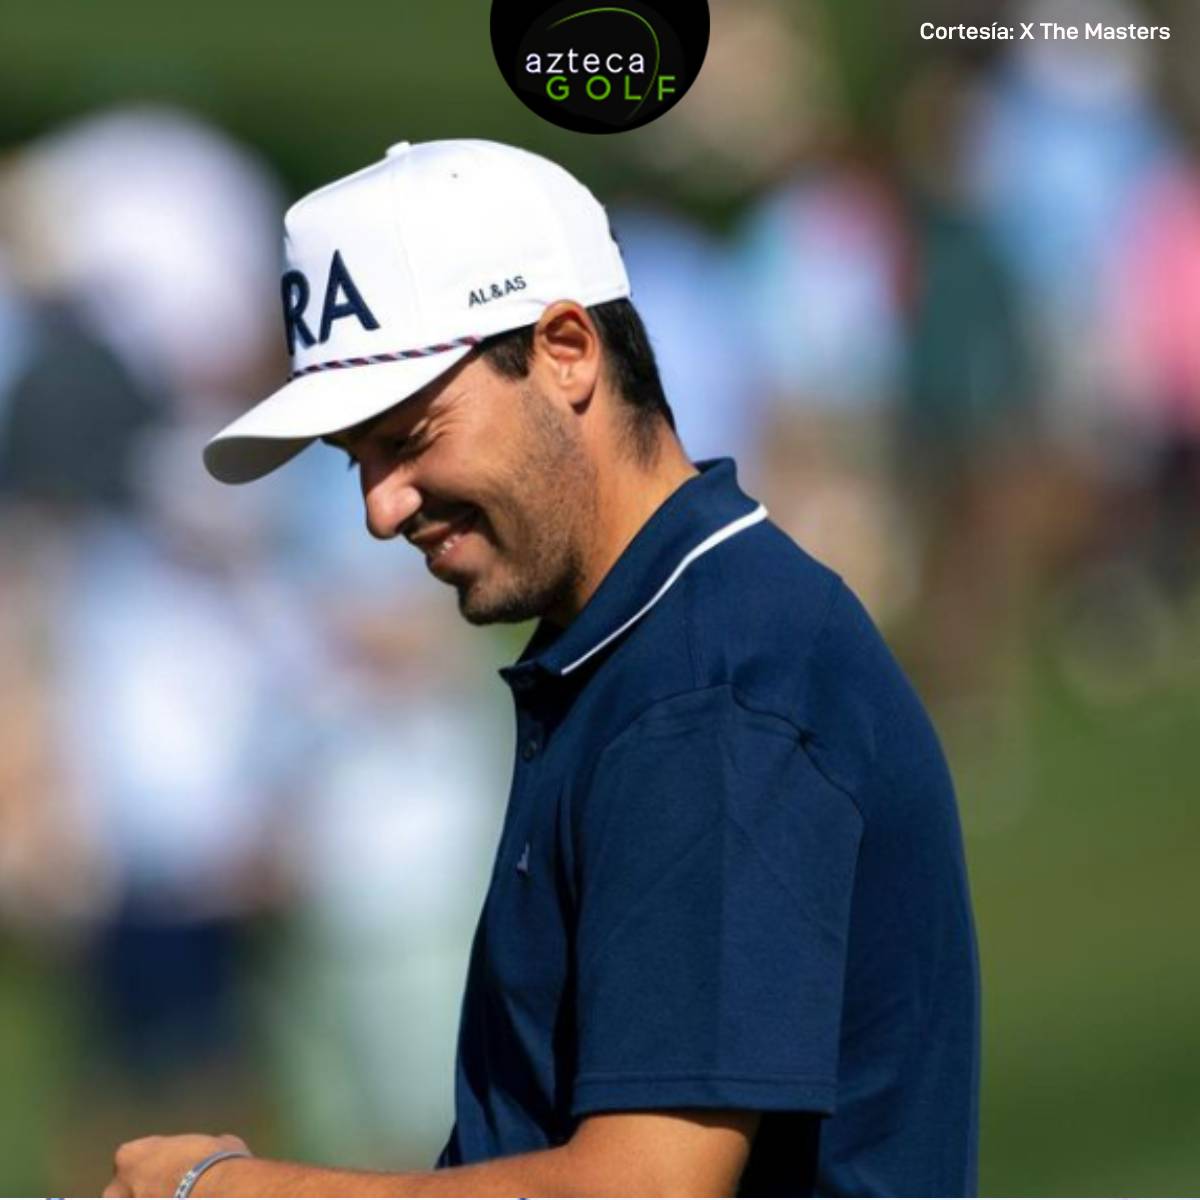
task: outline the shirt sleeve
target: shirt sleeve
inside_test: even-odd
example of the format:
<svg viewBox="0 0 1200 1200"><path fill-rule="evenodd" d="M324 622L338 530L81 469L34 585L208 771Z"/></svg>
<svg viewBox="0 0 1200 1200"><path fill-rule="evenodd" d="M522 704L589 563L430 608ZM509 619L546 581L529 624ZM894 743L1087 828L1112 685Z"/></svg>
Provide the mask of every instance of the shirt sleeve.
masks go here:
<svg viewBox="0 0 1200 1200"><path fill-rule="evenodd" d="M726 686L680 696L657 705L604 750L575 820L578 891L575 1116L601 1111L686 1107L833 1112L847 931L862 821L854 801L817 771L805 747L806 735L780 716L748 710Z"/></svg>

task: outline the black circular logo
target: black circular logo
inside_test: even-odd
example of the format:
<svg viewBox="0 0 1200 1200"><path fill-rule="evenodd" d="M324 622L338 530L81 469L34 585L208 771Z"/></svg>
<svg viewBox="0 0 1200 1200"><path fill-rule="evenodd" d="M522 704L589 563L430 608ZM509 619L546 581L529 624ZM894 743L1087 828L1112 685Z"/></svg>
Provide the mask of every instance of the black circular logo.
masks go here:
<svg viewBox="0 0 1200 1200"><path fill-rule="evenodd" d="M657 119L680 101L699 74L708 46L710 24L707 0L615 0L614 4L588 0L493 0L491 15L492 45L500 71L517 97L535 113L559 127L586 133L615 133L636 128Z"/></svg>

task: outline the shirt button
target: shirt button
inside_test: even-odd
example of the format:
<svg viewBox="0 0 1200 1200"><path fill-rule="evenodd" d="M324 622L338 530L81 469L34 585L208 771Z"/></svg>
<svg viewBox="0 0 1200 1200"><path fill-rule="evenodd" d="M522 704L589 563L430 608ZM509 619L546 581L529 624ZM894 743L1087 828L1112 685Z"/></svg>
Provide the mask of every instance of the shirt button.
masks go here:
<svg viewBox="0 0 1200 1200"><path fill-rule="evenodd" d="M534 758L540 749L540 740L535 736L531 736L525 740L522 746L521 751L522 758L527 762Z"/></svg>

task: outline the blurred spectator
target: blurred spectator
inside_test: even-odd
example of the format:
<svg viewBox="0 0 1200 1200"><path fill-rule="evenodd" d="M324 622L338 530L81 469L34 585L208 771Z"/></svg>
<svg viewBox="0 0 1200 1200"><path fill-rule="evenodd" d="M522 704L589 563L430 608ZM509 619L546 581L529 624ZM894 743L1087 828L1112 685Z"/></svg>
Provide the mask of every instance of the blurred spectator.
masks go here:
<svg viewBox="0 0 1200 1200"><path fill-rule="evenodd" d="M242 388L262 370L265 349L277 343L280 190L261 164L246 151L195 118L170 109L145 106L89 116L32 144L20 156L8 189L17 264L27 282L39 293L72 298L92 333L111 347L142 385L171 395L177 403L231 388Z"/></svg>
<svg viewBox="0 0 1200 1200"><path fill-rule="evenodd" d="M1176 594L1195 583L1200 547L1200 336L1200 167L1180 160L1150 177L1140 189L1115 245L1110 316L1121 375L1117 398L1125 405L1126 435L1141 439L1153 464L1151 529L1134 529L1157 579Z"/></svg>
<svg viewBox="0 0 1200 1200"><path fill-rule="evenodd" d="M774 518L808 550L844 575L875 615L885 622L902 612L911 595L909 535L890 496L886 450L887 418L898 392L904 352L901 295L905 245L899 212L887 183L866 165L847 164L809 170L766 195L751 211L741 235L739 249L748 336L746 361L770 399L770 420L765 430L766 500Z"/></svg>
<svg viewBox="0 0 1200 1200"><path fill-rule="evenodd" d="M973 111L962 144L969 193L999 254L1021 288L1021 301L1039 358L1044 418L1049 429L1074 453L1105 453L1095 434L1104 430L1109 401L1109 363L1101 320L1103 289L1109 251L1124 224L1138 187L1168 154L1172 140L1150 94L1144 42L1087 40L1077 43L1037 40L1018 44L986 84ZM1122 0L1106 0L1102 3L1034 4L1026 14L1031 20L1136 22L1140 13Z"/></svg>
<svg viewBox="0 0 1200 1200"><path fill-rule="evenodd" d="M100 506L109 510L131 502L130 457L135 440L159 415L155 401L135 386L117 359L88 333L68 306L24 302L19 315L20 342L13 350L0 424L0 534L6 551L0 560L0 584L4 593L0 691L4 696L4 786L0 787L5 852L0 861L0 907L18 927L51 928L66 919L79 919L103 902L102 876L94 850L65 791L65 744L56 725L61 639L68 622L65 599L76 546L77 521Z"/></svg>
<svg viewBox="0 0 1200 1200"><path fill-rule="evenodd" d="M78 1096L105 1094L110 1102L65 1114L75 1127L59 1165L66 1190L84 1190L99 1168L78 1155L173 1113L211 1123L236 1094L248 1128L261 1127L260 1099L246 1056L242 953L249 919L274 902L270 859L275 811L289 771L289 680L274 649L277 623L249 602L262 541L245 513L222 526L220 508L190 494L203 477L194 440L182 458L172 452L169 430L177 415L245 387L245 376L279 353L264 344L274 292L277 193L263 169L213 131L177 113L138 111L94 117L34 145L11 162L4 184L12 262L33 297L35 335L10 395L0 450L0 487L17 554L4 565L18 595L36 596L12 630L36 727L24 723L39 756L25 756L26 777L12 780L19 802L5 820L44 834L23 839L26 852L0 867L19 922L78 934L90 1029L76 1060ZM65 846L76 869L64 873Z"/></svg>
<svg viewBox="0 0 1200 1200"><path fill-rule="evenodd" d="M972 206L964 178L964 158L975 96L974 78L949 64L933 63L912 79L897 110L897 139L908 190L907 329L904 382L896 412L896 474L918 530L921 602L912 615L910 648L928 686L953 693L993 687L997 668L1012 661L1012 641L1024 620L1033 587L1033 542L1044 519L1028 498L1044 496L1044 457L1037 451L1036 376L1018 292L1009 269Z"/></svg>
<svg viewBox="0 0 1200 1200"><path fill-rule="evenodd" d="M97 941L97 976L108 1028L103 1039L119 1063L157 1090L191 1087L225 1058L240 1059L236 964L242 921L273 899L268 859L277 820L273 810L296 770L290 680L271 653L271 629L244 595L248 567L221 542L208 542L178 522L177 507L167 521L136 510L123 520L94 516L82 522L61 609L55 614L59 736L79 820L114 881L114 908Z"/></svg>

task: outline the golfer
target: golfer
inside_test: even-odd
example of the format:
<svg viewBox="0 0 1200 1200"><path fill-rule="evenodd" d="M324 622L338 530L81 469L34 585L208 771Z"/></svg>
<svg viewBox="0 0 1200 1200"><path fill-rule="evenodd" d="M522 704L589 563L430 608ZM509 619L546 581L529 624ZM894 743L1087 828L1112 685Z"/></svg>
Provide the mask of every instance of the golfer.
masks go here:
<svg viewBox="0 0 1200 1200"><path fill-rule="evenodd" d="M293 379L218 435L204 451L209 471L231 484L262 476L319 438L343 450L358 469L370 533L411 544L472 624L539 619L520 661L501 672L515 703L517 738L511 796L465 985L457 1063L455 1124L435 1170L379 1174L258 1159L233 1135L140 1138L119 1148L109 1195L964 1195L976 1190L979 988L972 915L953 788L931 723L869 618L842 581L789 540L739 487L732 461L691 462L680 442L603 208L557 165L518 149L474 140L395 146L384 160L306 197L289 212L282 300Z"/></svg>

